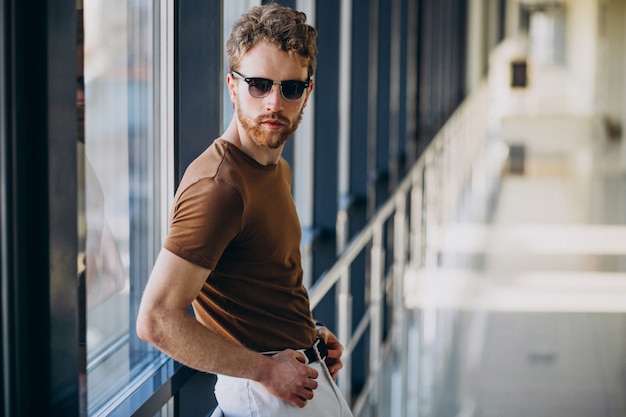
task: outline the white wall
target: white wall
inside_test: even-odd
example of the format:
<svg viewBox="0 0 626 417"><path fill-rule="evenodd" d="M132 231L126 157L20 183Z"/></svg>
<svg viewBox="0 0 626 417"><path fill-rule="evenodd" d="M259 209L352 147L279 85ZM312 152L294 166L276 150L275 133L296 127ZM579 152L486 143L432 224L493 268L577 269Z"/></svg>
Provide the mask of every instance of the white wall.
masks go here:
<svg viewBox="0 0 626 417"><path fill-rule="evenodd" d="M498 51L500 62L496 63L498 71L510 71L509 63L501 60L513 59L523 53L528 59L529 86L523 90L511 91L509 95L512 101L507 104L513 112L528 114L560 114L590 116L594 114L596 95L596 66L598 51L597 39L598 23L598 0L560 0L565 6L565 66L547 66L533 59L527 46L527 34L519 31L520 4L529 5L549 2L537 0L511 0L507 3L506 30L509 45L508 52ZM505 74L499 77L503 80L509 80L511 75ZM506 85L498 85L499 89L506 88ZM516 46L512 47L513 42Z"/></svg>
<svg viewBox="0 0 626 417"><path fill-rule="evenodd" d="M568 75L570 76L568 87L571 93L567 96L571 102L569 106L575 113L594 114L594 104L596 80L596 68L598 21L598 0L568 0L567 5L567 58L566 56Z"/></svg>

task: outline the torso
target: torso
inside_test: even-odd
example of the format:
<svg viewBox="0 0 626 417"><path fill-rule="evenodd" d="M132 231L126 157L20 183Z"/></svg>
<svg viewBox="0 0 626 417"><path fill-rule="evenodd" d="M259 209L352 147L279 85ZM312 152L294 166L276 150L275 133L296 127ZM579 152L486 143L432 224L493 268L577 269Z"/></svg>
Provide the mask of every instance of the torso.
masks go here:
<svg viewBox="0 0 626 417"><path fill-rule="evenodd" d="M303 285L299 250L301 230L291 192L291 170L283 158L275 165L263 166L232 144L219 139L191 164L182 180L175 199L170 233L164 247L181 257L213 271L193 305L198 320L208 327L236 342L258 351L309 347L317 336L311 316L307 292Z"/></svg>

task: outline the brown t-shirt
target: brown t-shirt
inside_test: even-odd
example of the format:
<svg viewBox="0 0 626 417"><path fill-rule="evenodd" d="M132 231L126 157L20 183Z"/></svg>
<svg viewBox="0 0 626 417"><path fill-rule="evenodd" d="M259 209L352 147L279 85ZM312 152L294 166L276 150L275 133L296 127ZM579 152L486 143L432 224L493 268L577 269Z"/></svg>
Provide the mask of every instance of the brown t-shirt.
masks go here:
<svg viewBox="0 0 626 417"><path fill-rule="evenodd" d="M311 316L308 294L303 284L300 251L301 230L294 203L290 192L292 175L288 163L282 159L277 165L263 166L231 143L219 138L187 168L176 194L171 216L171 226L164 248L193 263L212 270L199 295L192 304L197 318L202 324L235 342L260 352L290 348L297 349L312 346L316 336L315 326Z"/></svg>

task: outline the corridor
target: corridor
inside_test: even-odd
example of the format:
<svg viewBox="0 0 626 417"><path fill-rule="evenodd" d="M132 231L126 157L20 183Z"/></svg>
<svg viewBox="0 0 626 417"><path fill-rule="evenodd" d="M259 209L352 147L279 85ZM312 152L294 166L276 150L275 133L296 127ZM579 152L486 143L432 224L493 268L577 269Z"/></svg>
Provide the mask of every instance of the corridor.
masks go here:
<svg viewBox="0 0 626 417"><path fill-rule="evenodd" d="M327 325L343 344L343 366L336 381L356 417L626 417L626 0L340 0L275 0L304 13L317 32L314 80L298 129L280 152L287 165L302 238L298 262L313 318ZM217 368L187 367L137 336L139 304L168 231L173 200L184 171L227 127L235 110L226 82L231 71L225 42L235 21L251 8L271 1L41 1L1 0L2 8L0 133L0 315L2 416L203 417L220 414L214 394ZM281 80L270 72L246 75Z"/></svg>
<svg viewBox="0 0 626 417"><path fill-rule="evenodd" d="M626 415L626 231L624 212L625 192L624 176L619 167L619 142L608 137L597 122L571 116L532 116L521 115L501 120L500 138L515 150L504 165L491 215L482 223L458 223L447 226L438 248L440 267L436 270L419 271L408 292L415 319L422 325L419 368L419 396L414 405L423 416L444 417L463 416L486 417L616 417Z"/></svg>

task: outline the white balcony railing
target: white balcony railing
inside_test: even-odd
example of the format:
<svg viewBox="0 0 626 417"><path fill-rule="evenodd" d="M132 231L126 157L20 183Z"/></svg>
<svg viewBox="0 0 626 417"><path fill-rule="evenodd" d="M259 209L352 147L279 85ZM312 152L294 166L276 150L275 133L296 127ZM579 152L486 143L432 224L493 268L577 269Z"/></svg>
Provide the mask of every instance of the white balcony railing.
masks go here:
<svg viewBox="0 0 626 417"><path fill-rule="evenodd" d="M397 188L364 228L350 240L336 262L316 283L310 291L312 309L336 286L336 332L344 346L344 365L339 378L339 386L351 404L355 416L374 416L397 417L410 415L412 404L408 397L416 385L408 376L417 374L413 364L417 363L409 351L407 309L404 302L405 292L405 272L410 267L420 268L437 265L438 259L436 251L430 249L428 243L446 222L457 220L468 207L463 197L478 190L480 194L491 180L485 162L488 141L487 118L488 91L485 84L463 102L436 136ZM362 252L366 254L366 271L360 279L364 280L365 288L364 313L359 317L353 317L353 297L350 286L352 265ZM368 365L366 382L358 392L353 392L350 375L353 367L352 354L358 343L368 343ZM343 228L346 217L345 213L339 215L338 230ZM386 256L393 256L388 263Z"/></svg>

